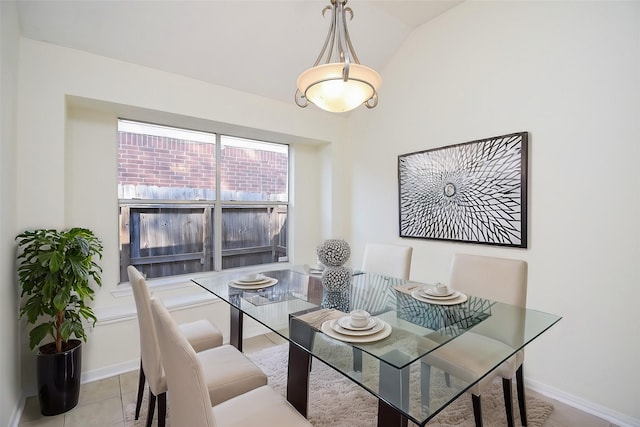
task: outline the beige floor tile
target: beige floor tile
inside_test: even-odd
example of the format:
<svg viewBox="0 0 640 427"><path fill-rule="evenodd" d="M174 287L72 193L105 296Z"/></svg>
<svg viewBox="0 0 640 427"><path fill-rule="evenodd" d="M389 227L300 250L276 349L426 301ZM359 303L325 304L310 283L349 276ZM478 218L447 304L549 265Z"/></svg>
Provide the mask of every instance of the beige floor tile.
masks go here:
<svg viewBox="0 0 640 427"><path fill-rule="evenodd" d="M131 392L127 393L123 393L122 398L123 406L126 408L127 405L133 403L135 404L137 397L137 392ZM148 393L148 390L145 392Z"/></svg>
<svg viewBox="0 0 640 427"><path fill-rule="evenodd" d="M535 396L552 402L554 410L544 424L543 427L572 427L576 426L585 427L611 427L609 422L577 409L564 403L551 399L532 390L526 390L527 395Z"/></svg>
<svg viewBox="0 0 640 427"><path fill-rule="evenodd" d="M264 335L261 335L249 338L243 340L243 352L253 352L273 345L272 341Z"/></svg>
<svg viewBox="0 0 640 427"><path fill-rule="evenodd" d="M287 342L287 340L283 338L279 335L273 332L271 332L264 335L264 336L275 345L283 344Z"/></svg>
<svg viewBox="0 0 640 427"><path fill-rule="evenodd" d="M64 427L65 420L64 415L58 415L51 417L42 417L42 418L27 422L21 422L19 427Z"/></svg>
<svg viewBox="0 0 640 427"><path fill-rule="evenodd" d="M131 410L131 415L129 418L133 419L135 411L135 405L137 397L137 392L130 392L128 393L123 393L122 398L122 405L124 416L126 422L128 420L127 415L127 406L131 405L132 409ZM146 414L148 409L147 405L141 406L140 417L146 418Z"/></svg>
<svg viewBox="0 0 640 427"><path fill-rule="evenodd" d="M124 394L125 393L136 392L138 385L139 371L138 369L124 374L119 375L120 381L120 392Z"/></svg>
<svg viewBox="0 0 640 427"><path fill-rule="evenodd" d="M105 400L111 398L120 396L120 384L118 376L108 378L87 383L81 385L80 396L78 406L83 406Z"/></svg>
<svg viewBox="0 0 640 427"><path fill-rule="evenodd" d="M594 416L583 412L561 402L556 401L552 401L554 406L554 410L546 422L543 427L571 427L579 425L581 427L609 427L610 423L609 422Z"/></svg>
<svg viewBox="0 0 640 427"><path fill-rule="evenodd" d="M25 407L22 415L21 422L27 422L41 419L43 417L40 412L40 407L37 395L26 398Z"/></svg>
<svg viewBox="0 0 640 427"><path fill-rule="evenodd" d="M110 398L94 403L77 407L65 414L65 422L64 427L101 427L108 426L112 424L124 421L121 397L119 396Z"/></svg>

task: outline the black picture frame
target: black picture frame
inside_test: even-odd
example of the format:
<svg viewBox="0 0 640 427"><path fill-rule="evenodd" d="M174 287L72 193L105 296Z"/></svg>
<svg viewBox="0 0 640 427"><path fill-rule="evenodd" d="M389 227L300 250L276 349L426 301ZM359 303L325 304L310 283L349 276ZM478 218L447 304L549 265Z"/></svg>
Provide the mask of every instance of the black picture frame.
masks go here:
<svg viewBox="0 0 640 427"><path fill-rule="evenodd" d="M399 237L429 239L523 248L527 247L528 132L519 132L427 150L398 155L399 208Z"/></svg>

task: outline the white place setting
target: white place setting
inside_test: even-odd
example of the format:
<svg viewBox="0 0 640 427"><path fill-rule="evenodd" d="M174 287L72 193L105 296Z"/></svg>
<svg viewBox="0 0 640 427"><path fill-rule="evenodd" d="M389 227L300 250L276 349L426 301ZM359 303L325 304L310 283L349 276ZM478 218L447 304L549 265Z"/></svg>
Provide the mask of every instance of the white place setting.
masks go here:
<svg viewBox="0 0 640 427"><path fill-rule="evenodd" d="M229 286L239 289L249 290L253 290L262 289L273 286L278 283L278 280L264 275L261 273L257 273L244 276L238 279L235 279L229 282Z"/></svg>
<svg viewBox="0 0 640 427"><path fill-rule="evenodd" d="M322 275L322 274L324 270L324 266L320 264L311 265L305 264L304 265L305 272L312 275Z"/></svg>
<svg viewBox="0 0 640 427"><path fill-rule="evenodd" d="M411 292L411 296L417 300L431 304L442 305L454 305L464 303L468 297L464 294L453 289L443 284L439 283L434 286L428 287L422 287Z"/></svg>
<svg viewBox="0 0 640 427"><path fill-rule="evenodd" d="M367 312L363 310L354 310L347 315L342 317L325 321L321 327L322 332L331 337L338 340L355 343L368 343L382 340L391 334L392 328L388 323L376 317L372 316Z"/></svg>

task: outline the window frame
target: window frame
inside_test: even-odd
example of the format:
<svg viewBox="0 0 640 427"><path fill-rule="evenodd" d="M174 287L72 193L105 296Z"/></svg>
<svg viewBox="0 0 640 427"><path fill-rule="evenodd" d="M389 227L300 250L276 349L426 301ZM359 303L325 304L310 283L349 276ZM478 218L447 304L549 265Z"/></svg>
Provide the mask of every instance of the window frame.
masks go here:
<svg viewBox="0 0 640 427"><path fill-rule="evenodd" d="M291 208L290 204L291 196L292 165L291 144L286 143L236 135L229 132L216 132L212 130L203 131L193 128L194 132L210 134L215 137L215 200L174 200L158 199L118 198L119 220L119 235L118 239L119 247L120 283L128 283L126 270L128 265L125 265L123 255L123 243L130 244L130 235L125 243L121 238L124 228L129 228L124 222L129 220L130 216L125 219L122 213L123 207L130 209L161 208L172 208L177 207L211 209L213 260L212 269L207 271L188 273L190 277L198 275L223 271L223 256L222 241L223 211L225 207L242 206L252 206L258 208L267 208L276 209L285 207L287 217L286 240L286 255L284 260L277 263L288 263L291 238L290 226L291 220ZM223 144L221 140L225 137L238 140L275 145L286 147L287 161L287 178L286 201L278 200L260 200L256 201L238 200L222 200L221 181L221 168ZM151 280L169 285L184 280L185 273L152 278ZM117 122L124 121L175 129L179 131L189 131L193 130L178 126L144 122L120 117ZM268 265L276 263L249 264L246 268ZM204 247L202 252L206 257L206 251ZM118 186L122 183L118 177ZM118 135L121 129L118 125ZM225 270L239 267L230 267ZM131 260L129 247L129 260ZM189 256L194 254L184 254Z"/></svg>

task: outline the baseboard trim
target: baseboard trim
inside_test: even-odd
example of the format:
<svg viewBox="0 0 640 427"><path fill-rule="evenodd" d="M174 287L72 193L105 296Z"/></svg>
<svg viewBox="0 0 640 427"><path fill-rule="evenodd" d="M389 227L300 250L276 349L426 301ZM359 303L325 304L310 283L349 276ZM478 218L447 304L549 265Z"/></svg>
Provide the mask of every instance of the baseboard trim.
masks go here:
<svg viewBox="0 0 640 427"><path fill-rule="evenodd" d="M565 392L534 380L527 380L526 380L527 389L528 388L549 398L564 403L581 411L603 419L620 427L636 427L640 426L640 420L602 406Z"/></svg>
<svg viewBox="0 0 640 427"><path fill-rule="evenodd" d="M23 394L20 399L17 405L14 409L13 413L9 421L8 427L19 427L20 422L25 408L26 402L26 398L27 398L25 394Z"/></svg>
<svg viewBox="0 0 640 427"><path fill-rule="evenodd" d="M140 365L140 360L138 359L120 363L82 373L81 376L81 382L82 384L108 378L130 372L139 369Z"/></svg>

